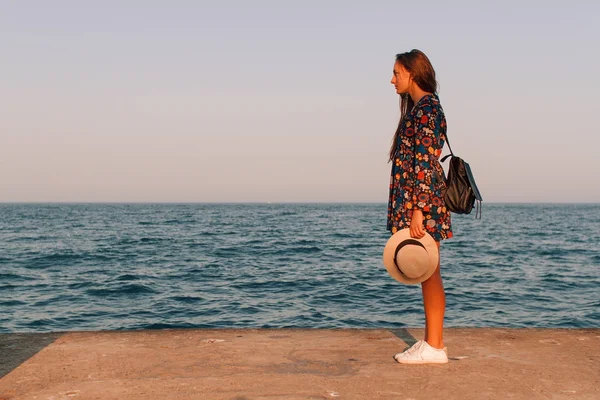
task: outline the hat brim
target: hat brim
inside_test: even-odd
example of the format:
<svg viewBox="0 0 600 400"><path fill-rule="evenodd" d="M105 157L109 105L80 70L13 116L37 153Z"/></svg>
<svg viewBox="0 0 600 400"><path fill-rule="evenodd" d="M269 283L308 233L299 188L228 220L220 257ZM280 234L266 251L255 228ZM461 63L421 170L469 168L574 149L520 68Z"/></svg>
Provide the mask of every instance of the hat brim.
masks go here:
<svg viewBox="0 0 600 400"><path fill-rule="evenodd" d="M405 228L392 235L388 240L384 249L383 256L383 263L390 275L399 282L406 284L417 284L427 280L431 277L437 268L439 261L439 251L436 242L430 234L426 233L422 239L411 238L409 228ZM420 276L416 278L410 278L403 274L394 262L395 252L399 244L408 239L418 240L424 247L429 258L429 268Z"/></svg>

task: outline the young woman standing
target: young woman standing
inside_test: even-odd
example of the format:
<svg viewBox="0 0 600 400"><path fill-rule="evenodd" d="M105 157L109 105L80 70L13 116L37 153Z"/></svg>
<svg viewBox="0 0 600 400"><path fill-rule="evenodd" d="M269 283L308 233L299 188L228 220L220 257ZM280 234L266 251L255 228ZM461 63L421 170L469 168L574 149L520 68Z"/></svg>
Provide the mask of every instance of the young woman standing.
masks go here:
<svg viewBox="0 0 600 400"><path fill-rule="evenodd" d="M411 237L420 239L427 233L431 235L439 248L441 240L452 238L450 212L445 206L443 196L445 188L444 173L439 160L446 138L446 121L437 93L437 83L434 70L427 56L417 49L405 53L397 54L391 81L401 98L401 118L392 143L389 156L392 166L388 208L387 229L394 233L402 229L409 228ZM396 354L395 359L401 363L444 363L448 362L443 340L443 324L445 309L445 295L438 262L437 269L429 279L421 283L425 313L425 337L404 352Z"/></svg>

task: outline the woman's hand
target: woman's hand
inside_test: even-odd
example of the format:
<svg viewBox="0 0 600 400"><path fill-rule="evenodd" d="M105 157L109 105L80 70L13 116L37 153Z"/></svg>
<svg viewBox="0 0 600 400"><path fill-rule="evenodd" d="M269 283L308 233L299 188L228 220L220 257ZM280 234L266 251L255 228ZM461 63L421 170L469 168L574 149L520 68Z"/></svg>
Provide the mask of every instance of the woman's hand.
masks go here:
<svg viewBox="0 0 600 400"><path fill-rule="evenodd" d="M412 217L410 227L410 233L411 237L419 239L425 236L426 230L425 232L423 221L424 217L422 211L418 209L413 209Z"/></svg>

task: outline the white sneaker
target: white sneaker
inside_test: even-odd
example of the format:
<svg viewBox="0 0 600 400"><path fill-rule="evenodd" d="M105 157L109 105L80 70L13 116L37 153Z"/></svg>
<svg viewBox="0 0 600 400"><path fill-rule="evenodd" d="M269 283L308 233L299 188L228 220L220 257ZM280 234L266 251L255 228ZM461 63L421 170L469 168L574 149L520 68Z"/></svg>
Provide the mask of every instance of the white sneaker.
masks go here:
<svg viewBox="0 0 600 400"><path fill-rule="evenodd" d="M397 362L404 364L426 364L430 363L439 364L443 364L448 363L448 358L445 349L437 349L428 344L426 341L419 341L406 351L398 354L394 357Z"/></svg>
<svg viewBox="0 0 600 400"><path fill-rule="evenodd" d="M412 346L408 348L402 352L395 355L394 357L397 361L397 357L398 357L403 354L406 354L415 352L422 344L422 342L426 342L423 340L419 340ZM448 354L448 351L446 345L443 349L443 350L447 357Z"/></svg>
<svg viewBox="0 0 600 400"><path fill-rule="evenodd" d="M425 340L420 340L413 344L413 345L402 352L401 353L397 353L394 357L394 359L398 360L398 356L399 357L403 355L407 355L416 352L420 347L424 341Z"/></svg>

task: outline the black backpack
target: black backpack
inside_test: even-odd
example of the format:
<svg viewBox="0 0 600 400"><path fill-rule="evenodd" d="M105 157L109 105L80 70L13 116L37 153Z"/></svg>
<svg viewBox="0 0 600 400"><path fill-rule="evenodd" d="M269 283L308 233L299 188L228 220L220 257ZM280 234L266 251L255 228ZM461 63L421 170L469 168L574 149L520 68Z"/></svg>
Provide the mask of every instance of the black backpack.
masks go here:
<svg viewBox="0 0 600 400"><path fill-rule="evenodd" d="M450 154L441 159L442 164L448 157L451 157L446 182L447 189L444 195L444 201L448 209L452 212L459 214L470 214L476 201L477 201L476 216L474 217L481 219L481 203L483 200L477 187L469 164L462 159L454 155L446 135L446 141L450 150Z"/></svg>

